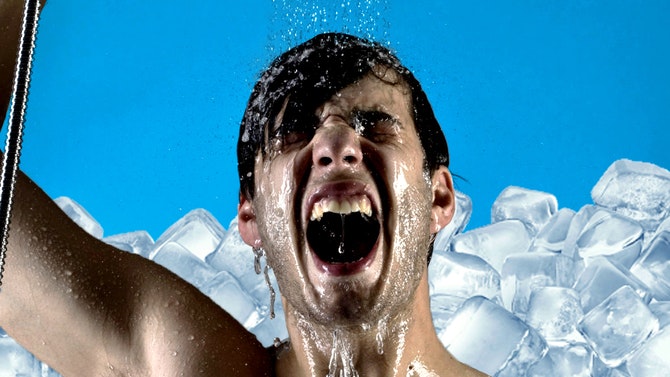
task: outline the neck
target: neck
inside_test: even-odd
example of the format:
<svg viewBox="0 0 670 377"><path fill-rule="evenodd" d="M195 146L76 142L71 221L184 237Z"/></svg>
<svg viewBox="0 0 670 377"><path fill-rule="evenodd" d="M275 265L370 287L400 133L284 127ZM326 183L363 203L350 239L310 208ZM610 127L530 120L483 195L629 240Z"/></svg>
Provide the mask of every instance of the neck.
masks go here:
<svg viewBox="0 0 670 377"><path fill-rule="evenodd" d="M425 273L413 300L406 310L386 316L373 325L359 325L334 327L310 323L299 315L291 307L287 307L287 323L291 344L289 349L278 357L277 364L277 376L398 376L429 375L450 369L448 363L452 359L440 343L435 333L430 312L427 277Z"/></svg>

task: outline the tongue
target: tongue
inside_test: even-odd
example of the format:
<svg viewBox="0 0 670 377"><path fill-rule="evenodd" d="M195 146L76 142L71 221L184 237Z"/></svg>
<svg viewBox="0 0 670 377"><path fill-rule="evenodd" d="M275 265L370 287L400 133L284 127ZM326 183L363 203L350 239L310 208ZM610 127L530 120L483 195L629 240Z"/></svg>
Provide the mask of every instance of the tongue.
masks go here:
<svg viewBox="0 0 670 377"><path fill-rule="evenodd" d="M378 238L380 225L374 218L355 212L347 215L331 213L325 213L320 221L312 221L308 224L307 233L307 239L312 249L319 259L327 263L352 263L360 260L369 254Z"/></svg>

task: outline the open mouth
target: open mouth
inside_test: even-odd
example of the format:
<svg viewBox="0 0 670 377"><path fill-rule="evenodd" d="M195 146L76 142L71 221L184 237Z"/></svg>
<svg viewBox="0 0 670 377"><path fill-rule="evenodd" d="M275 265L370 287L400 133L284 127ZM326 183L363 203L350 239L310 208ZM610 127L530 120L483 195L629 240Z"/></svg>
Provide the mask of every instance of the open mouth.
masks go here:
<svg viewBox="0 0 670 377"><path fill-rule="evenodd" d="M312 210L306 233L308 243L315 255L323 262L331 264L340 264L355 263L363 260L372 252L379 237L380 231L380 224L371 207L369 199L364 196L348 199L324 199L316 203Z"/></svg>

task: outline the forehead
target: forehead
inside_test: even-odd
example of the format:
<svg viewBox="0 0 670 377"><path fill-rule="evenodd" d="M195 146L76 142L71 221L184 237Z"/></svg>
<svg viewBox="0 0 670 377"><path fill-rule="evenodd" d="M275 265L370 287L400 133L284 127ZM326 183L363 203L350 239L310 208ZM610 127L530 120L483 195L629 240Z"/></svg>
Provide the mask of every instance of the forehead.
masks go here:
<svg viewBox="0 0 670 377"><path fill-rule="evenodd" d="M354 110L374 110L386 112L392 115L403 117L411 117L411 101L410 90L407 85L394 70L390 69L377 68L359 80L341 90L336 93L328 100L316 109L316 115L320 117L326 116L325 112L338 110L346 112Z"/></svg>

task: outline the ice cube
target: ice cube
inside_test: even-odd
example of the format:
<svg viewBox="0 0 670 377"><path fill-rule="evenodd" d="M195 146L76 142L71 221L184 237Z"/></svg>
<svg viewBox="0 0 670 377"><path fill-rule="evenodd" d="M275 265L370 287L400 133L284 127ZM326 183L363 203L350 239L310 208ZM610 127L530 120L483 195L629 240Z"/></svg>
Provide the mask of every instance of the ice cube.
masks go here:
<svg viewBox="0 0 670 377"><path fill-rule="evenodd" d="M470 219L472 211L472 202L470 198L462 192L455 190L456 202L455 213L450 223L437 233L434 243L434 251L438 252L447 251L450 249L450 244L454 235L461 233L468 223Z"/></svg>
<svg viewBox="0 0 670 377"><path fill-rule="evenodd" d="M646 232L644 236L644 244L643 249L646 248L651 241L662 232L666 231L670 232L670 216L669 216L658 226L654 232Z"/></svg>
<svg viewBox="0 0 670 377"><path fill-rule="evenodd" d="M627 285L633 288L645 303L649 303L651 296L647 287L638 279L622 266L603 257L593 258L591 263L587 266L578 278L574 285L574 289L580 294L582 307L585 313L600 303L615 291L621 287Z"/></svg>
<svg viewBox="0 0 670 377"><path fill-rule="evenodd" d="M62 377L60 374L51 368L46 364L45 363L41 363L41 374L38 375L41 377Z"/></svg>
<svg viewBox="0 0 670 377"><path fill-rule="evenodd" d="M670 358L667 356L670 355L670 329L666 328L659 332L642 345L627 362L627 368L631 377L649 377L670 376Z"/></svg>
<svg viewBox="0 0 670 377"><path fill-rule="evenodd" d="M530 367L524 377L564 377L557 369L552 358L547 351L547 354L541 359Z"/></svg>
<svg viewBox="0 0 670 377"><path fill-rule="evenodd" d="M621 264L628 269L638 257L642 247L643 229L637 222L605 209L597 208L588 213L587 219L575 241L575 251L588 264L590 259L599 256L604 256Z"/></svg>
<svg viewBox="0 0 670 377"><path fill-rule="evenodd" d="M670 301L652 301L649 305L650 310L654 313L659 320L659 328L665 328L670 322Z"/></svg>
<svg viewBox="0 0 670 377"><path fill-rule="evenodd" d="M526 317L526 322L538 331L550 345L556 345L568 343L575 343L583 339L577 330L577 326L584 314L582 310L578 293L571 288L557 287L544 287L533 292L530 297L528 311Z"/></svg>
<svg viewBox="0 0 670 377"><path fill-rule="evenodd" d="M207 211L203 209L196 209L191 211L172 225L160 236L156 242L156 248L150 256L153 260L156 252L160 249L163 244L171 242L177 243L204 261L207 255L214 251L221 241L224 236L225 232L223 228L215 218Z"/></svg>
<svg viewBox="0 0 670 377"><path fill-rule="evenodd" d="M542 358L548 350L546 343L537 332L511 313L500 306L481 296L477 296L467 300L454 314L439 335L440 340L451 354L459 360L489 375L506 376L523 376L530 366Z"/></svg>
<svg viewBox="0 0 670 377"><path fill-rule="evenodd" d="M551 194L539 191L513 186L509 186L501 192L494 202L491 211L491 222L494 223L505 220L517 219L523 222L527 227L531 235L535 235L548 221L553 214L557 211L558 202L555 196Z"/></svg>
<svg viewBox="0 0 670 377"><path fill-rule="evenodd" d="M263 275L255 273L254 262L254 254L251 247L244 243L239 233L237 218L230 222L230 224L225 237L213 253L206 258L206 262L217 271L227 271L236 277L243 289L250 294L257 300L262 303L269 302L269 292Z"/></svg>
<svg viewBox="0 0 670 377"><path fill-rule="evenodd" d="M147 231L134 231L136 232L131 232L114 235L104 238L103 241L122 250L141 255L146 258L149 258L149 255L154 248L154 241Z"/></svg>
<svg viewBox="0 0 670 377"><path fill-rule="evenodd" d="M164 243L153 252L153 261L165 267L196 287L202 290L206 283L216 275L216 271L195 255L181 245L175 242Z"/></svg>
<svg viewBox="0 0 670 377"><path fill-rule="evenodd" d="M517 220L505 220L472 230L454 237L452 243L452 251L476 255L483 259L499 272L501 272L503 263L507 256L513 254L527 251L530 245L531 239L527 229L521 221Z"/></svg>
<svg viewBox="0 0 670 377"><path fill-rule="evenodd" d="M103 236L103 228L82 206L71 198L62 196L54 199L54 202L79 226L94 237L100 240Z"/></svg>
<svg viewBox="0 0 670 377"><path fill-rule="evenodd" d="M656 229L654 235L655 236L664 231L670 231L670 217L669 215ZM648 238L651 239L653 239L653 237Z"/></svg>
<svg viewBox="0 0 670 377"><path fill-rule="evenodd" d="M429 266L429 277L431 297L431 309L435 325L439 330L450 315L468 298L478 295L483 296L495 301L499 301L500 289L500 278L498 272L482 259L474 255L454 252L435 254Z"/></svg>
<svg viewBox="0 0 670 377"><path fill-rule="evenodd" d="M440 333L445 327L454 313L463 303L466 299L457 296L441 294L434 294L430 296L430 307L433 325L437 333Z"/></svg>
<svg viewBox="0 0 670 377"><path fill-rule="evenodd" d="M615 162L609 167L593 188L591 192L592 199L596 204L610 209L622 215L638 221L648 231L652 231L666 218L670 215L670 172L653 164L622 159Z"/></svg>
<svg viewBox="0 0 670 377"><path fill-rule="evenodd" d="M548 286L555 286L570 287L575 279L573 273L573 260L565 255L548 252L527 253L513 254L508 256L503 265L501 276L501 285L502 301L507 309L523 318L528 310L528 303L531 293L537 289Z"/></svg>
<svg viewBox="0 0 670 377"><path fill-rule="evenodd" d="M273 346L275 339L284 340L288 338L288 333L285 320L285 315L280 300L278 300L275 309L275 318L270 318L267 314L258 325L250 330L265 347Z"/></svg>
<svg viewBox="0 0 670 377"><path fill-rule="evenodd" d="M611 367L617 367L651 335L658 330L658 320L636 292L629 286L623 286L586 314L580 323L578 328L600 359L607 365Z"/></svg>
<svg viewBox="0 0 670 377"><path fill-rule="evenodd" d="M563 249L565 240L572 220L576 212L567 208L563 208L554 214L549 220L545 226L541 228L533 240L529 249L530 252L546 251L560 253Z"/></svg>
<svg viewBox="0 0 670 377"><path fill-rule="evenodd" d="M626 368L626 364L625 363L616 368L611 368L601 361L598 357L593 357L592 376L595 377L630 377L630 376Z"/></svg>
<svg viewBox="0 0 670 377"><path fill-rule="evenodd" d="M593 362L593 354L589 347L585 344L575 343L577 344L569 344L564 347L550 347L546 356L539 362L532 366L526 376L531 377L592 377L591 370Z"/></svg>
<svg viewBox="0 0 670 377"><path fill-rule="evenodd" d="M466 254L455 252L435 255L429 266L429 277L431 294L437 294L450 295L460 297L464 300L470 297L478 295L493 299L500 294L500 276L491 266L482 259L474 255Z"/></svg>
<svg viewBox="0 0 670 377"><path fill-rule="evenodd" d="M264 313L260 312L258 303L253 298L243 291L235 277L225 271L221 271L212 278L203 286L202 291L246 328L250 329L258 325L264 317Z"/></svg>
<svg viewBox="0 0 670 377"><path fill-rule="evenodd" d="M39 376L41 372L41 366L39 361L29 352L22 347L13 338L6 336L0 337L0 376Z"/></svg>
<svg viewBox="0 0 670 377"><path fill-rule="evenodd" d="M670 301L670 230L661 232L654 237L641 256L630 269L631 273L644 282L651 292L655 299L662 301Z"/></svg>
<svg viewBox="0 0 670 377"><path fill-rule="evenodd" d="M585 205L575 214L570 222L563 246L562 252L563 254L577 259L581 258L577 253L576 244L585 226L591 217L598 209L598 207L591 205Z"/></svg>

